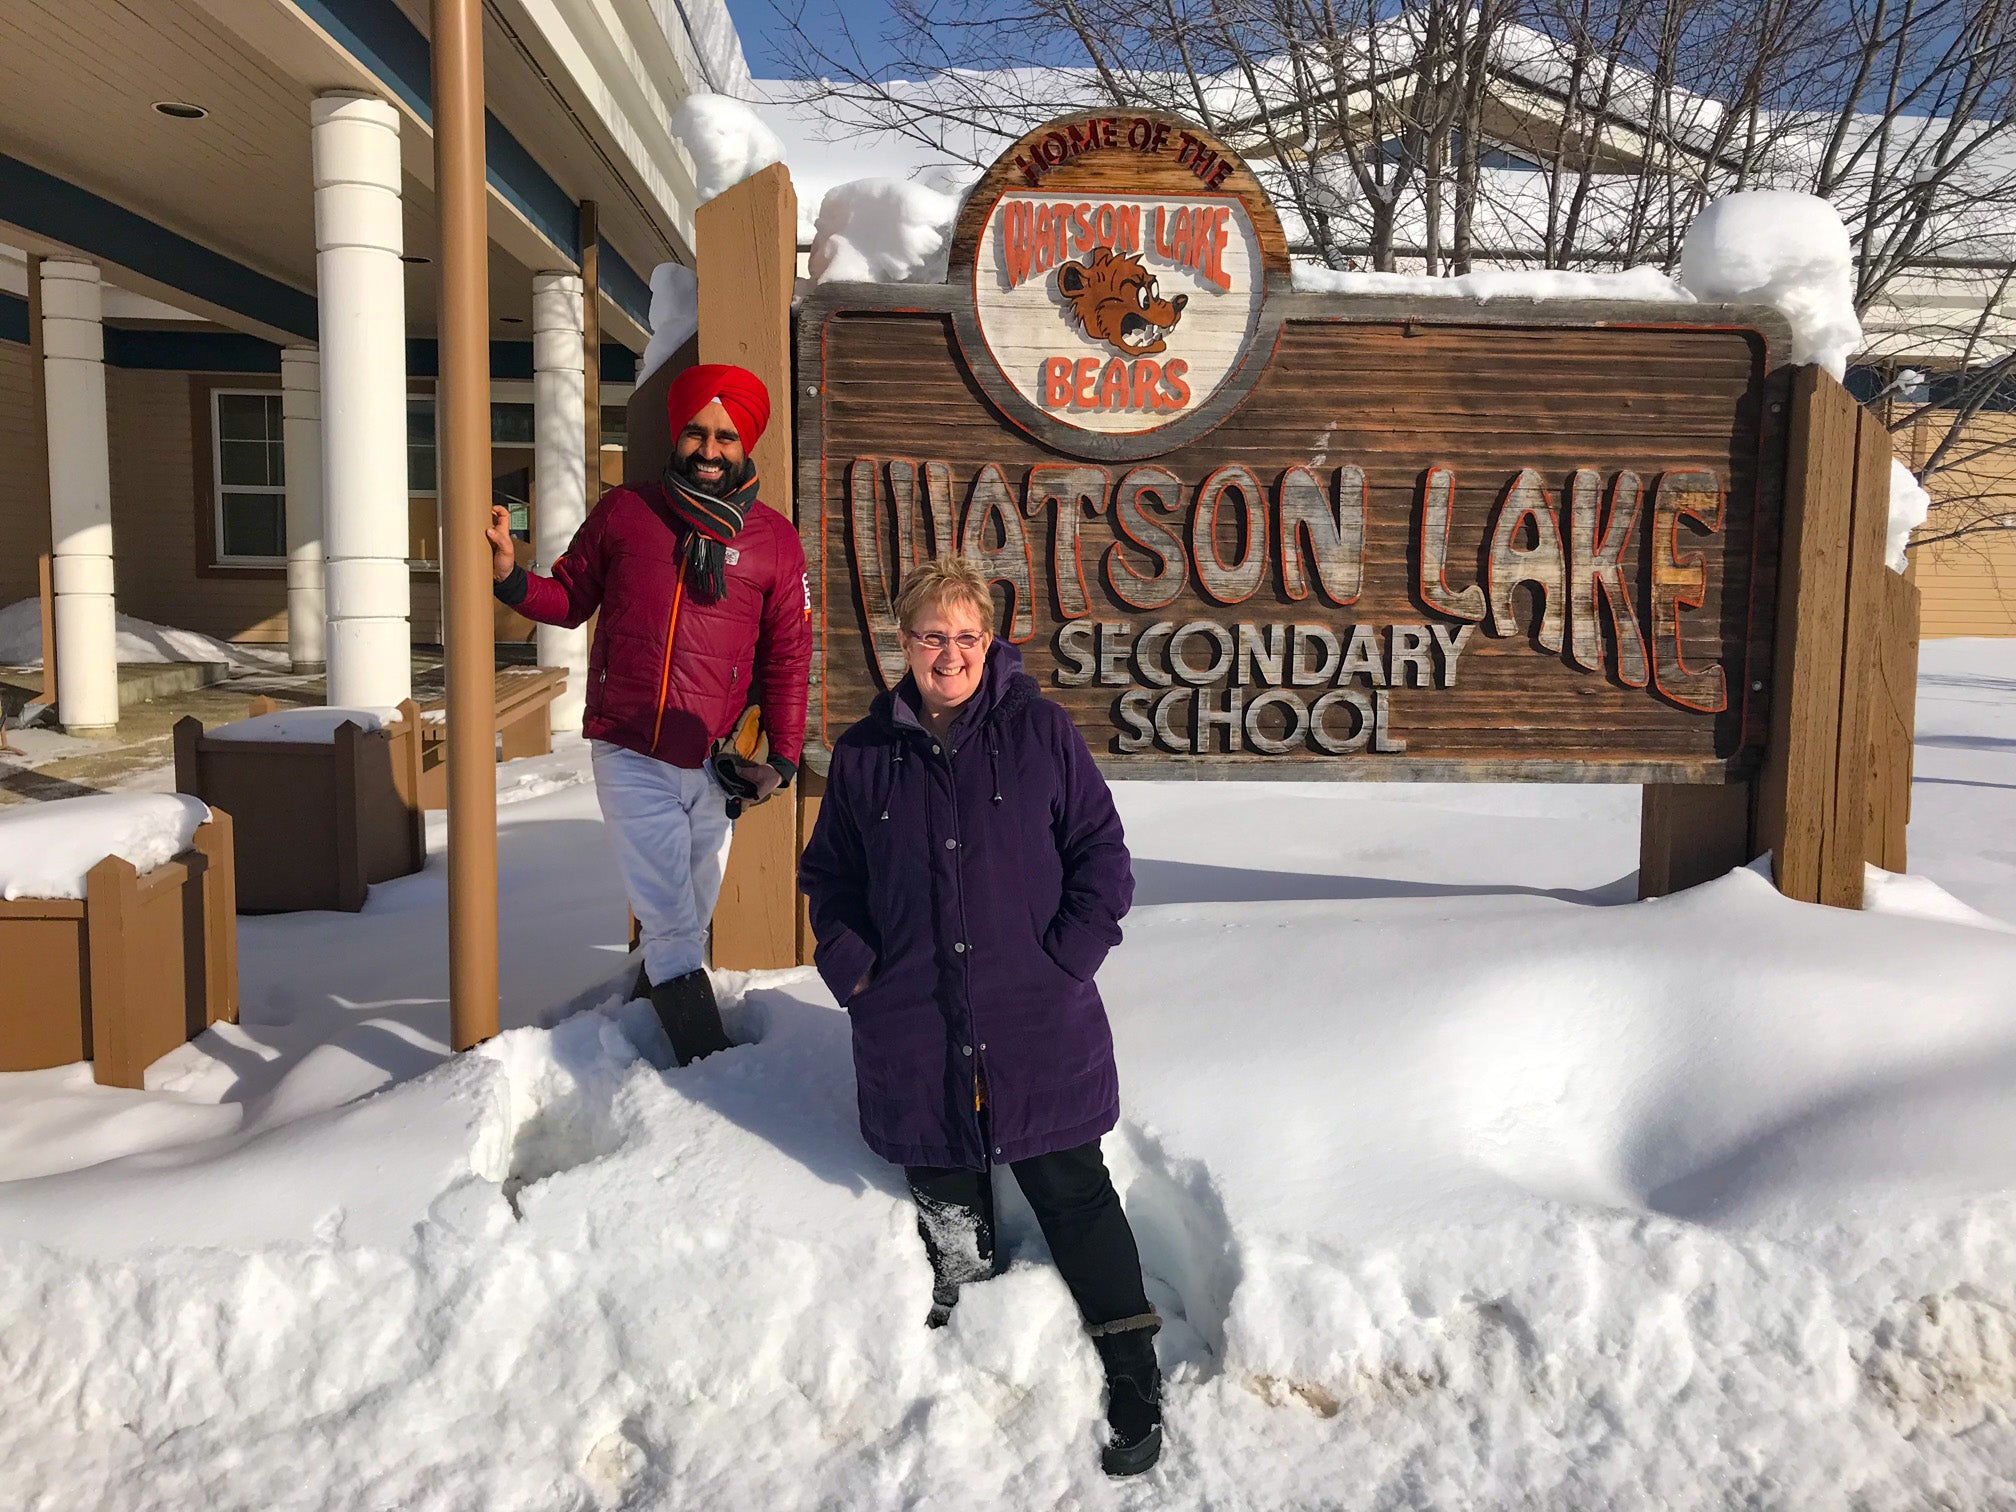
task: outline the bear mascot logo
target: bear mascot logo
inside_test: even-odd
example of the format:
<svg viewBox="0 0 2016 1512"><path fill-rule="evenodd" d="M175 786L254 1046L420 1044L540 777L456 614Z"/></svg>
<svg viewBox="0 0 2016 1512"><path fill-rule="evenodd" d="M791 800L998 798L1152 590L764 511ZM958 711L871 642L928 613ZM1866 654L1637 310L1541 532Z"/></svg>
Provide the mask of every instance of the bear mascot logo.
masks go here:
<svg viewBox="0 0 2016 1512"><path fill-rule="evenodd" d="M1189 300L1186 294L1170 300L1160 298L1158 284L1136 256L1115 256L1109 248L1094 249L1084 262L1067 262L1058 269L1057 284L1087 334L1126 355L1136 357L1157 355L1166 349L1168 335L1178 323Z"/></svg>

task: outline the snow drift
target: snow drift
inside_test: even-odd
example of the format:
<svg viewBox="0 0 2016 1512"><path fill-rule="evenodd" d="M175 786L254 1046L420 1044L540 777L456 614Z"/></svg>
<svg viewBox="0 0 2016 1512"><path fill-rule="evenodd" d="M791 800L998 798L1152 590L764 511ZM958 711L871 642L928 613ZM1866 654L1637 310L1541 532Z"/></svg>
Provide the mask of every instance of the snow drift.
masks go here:
<svg viewBox="0 0 2016 1512"><path fill-rule="evenodd" d="M1632 903L1638 795L1629 788L1123 782L1115 789L1136 860L1137 906L1101 983L1116 1026L1124 1122L1105 1143L1166 1327L1171 1447L1146 1485L1109 1487L1095 1469L1098 1375L1070 1304L1012 1183L1001 1184L1008 1274L970 1290L949 1330L926 1333L927 1277L899 1174L869 1157L856 1135L848 1024L808 972L720 977L736 1051L675 1071L650 1014L616 1000L624 912L578 740L500 770L500 945L505 1024L526 1026L446 1063L440 815L427 872L375 886L363 913L240 919L243 1016L163 1059L143 1093L91 1086L87 1067L0 1077L0 1449L10 1506L148 1509L1036 1506L1250 1508L1983 1508L2016 1504L2016 931L2011 643L1932 641L1924 653L1911 848L1926 877L1873 876L1862 915L1790 904L1748 870L1660 903Z"/></svg>
<svg viewBox="0 0 2016 1512"><path fill-rule="evenodd" d="M252 667L286 667L285 648L232 644L189 630L161 625L125 614L116 615L116 658L121 663L210 662ZM38 599L24 599L0 609L0 665L40 665L42 658L40 604Z"/></svg>
<svg viewBox="0 0 2016 1512"><path fill-rule="evenodd" d="M1171 1449L1151 1486L1133 1494L1101 1485L1091 1447L1099 1393L1092 1357L1027 1212L1003 1185L1008 1275L971 1289L946 1334L921 1327L929 1291L898 1174L869 1157L855 1133L847 1022L806 971L728 980L734 1052L674 1073L649 1013L613 1002L548 1030L524 1029L362 1104L258 1134L0 1189L0 1449L29 1498L101 1506L493 1507L1010 1505L1505 1506L1911 1505L1929 1489L1976 1506L2007 1492L2015 1396L2016 936L1935 906L1853 915L1788 903L1749 871L1657 904L1598 907L1546 896L1332 896L1145 906L1104 977L1127 1091L1107 1155L1139 1234L1170 1371ZM301 1445L312 1438L342 1470L303 1495ZM1194 812L1195 795L1148 793L1129 816Z"/></svg>

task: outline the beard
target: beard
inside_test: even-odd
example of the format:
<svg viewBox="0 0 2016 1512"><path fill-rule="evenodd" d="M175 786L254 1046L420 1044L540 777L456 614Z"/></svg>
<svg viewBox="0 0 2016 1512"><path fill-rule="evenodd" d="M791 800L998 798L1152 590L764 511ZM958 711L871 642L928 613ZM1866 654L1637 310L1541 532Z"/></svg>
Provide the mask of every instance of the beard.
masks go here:
<svg viewBox="0 0 2016 1512"><path fill-rule="evenodd" d="M676 454L668 465L668 471L675 475L682 484L691 490L717 497L725 497L746 484L755 474L754 459L746 457L740 465L726 466L719 480L707 481L699 477L694 470L700 459L698 451L681 460Z"/></svg>

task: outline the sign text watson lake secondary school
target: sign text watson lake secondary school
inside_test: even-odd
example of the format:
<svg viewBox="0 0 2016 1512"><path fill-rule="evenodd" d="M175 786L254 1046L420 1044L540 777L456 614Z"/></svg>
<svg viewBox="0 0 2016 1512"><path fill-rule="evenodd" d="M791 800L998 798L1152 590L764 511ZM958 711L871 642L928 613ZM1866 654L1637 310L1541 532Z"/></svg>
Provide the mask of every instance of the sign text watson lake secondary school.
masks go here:
<svg viewBox="0 0 2016 1512"><path fill-rule="evenodd" d="M1112 772L1721 781L1747 768L1764 736L1782 438L1773 318L1734 322L1728 309L1335 299L1292 293L1278 220L1243 162L1197 128L1158 117L1086 116L1041 129L1003 155L963 211L943 288L825 286L801 311L801 516L821 630L814 755L903 673L892 606L905 569L943 549L968 552L995 583L1001 629Z"/></svg>

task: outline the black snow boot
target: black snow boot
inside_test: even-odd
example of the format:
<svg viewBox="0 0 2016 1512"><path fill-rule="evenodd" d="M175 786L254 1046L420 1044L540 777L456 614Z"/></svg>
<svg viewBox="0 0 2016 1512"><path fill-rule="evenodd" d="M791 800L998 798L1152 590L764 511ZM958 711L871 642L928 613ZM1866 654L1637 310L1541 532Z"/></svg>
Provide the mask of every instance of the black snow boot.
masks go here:
<svg viewBox="0 0 2016 1512"><path fill-rule="evenodd" d="M931 1329L943 1328L949 1323L952 1311L959 1301L959 1287L957 1283L939 1283L933 1287L931 1307L927 1313L926 1326Z"/></svg>
<svg viewBox="0 0 2016 1512"><path fill-rule="evenodd" d="M683 1067L700 1058L732 1047L725 1032L706 969L698 969L671 980L651 986L649 998L670 1042L677 1065Z"/></svg>
<svg viewBox="0 0 2016 1512"><path fill-rule="evenodd" d="M1161 1375L1152 1339L1161 1320L1153 1312L1090 1328L1106 1375L1109 1437L1101 1456L1102 1467L1108 1476L1121 1477L1144 1473L1156 1463L1162 1446Z"/></svg>

